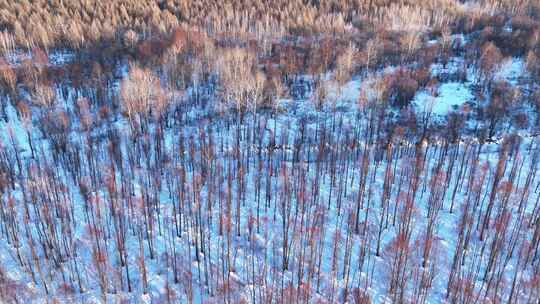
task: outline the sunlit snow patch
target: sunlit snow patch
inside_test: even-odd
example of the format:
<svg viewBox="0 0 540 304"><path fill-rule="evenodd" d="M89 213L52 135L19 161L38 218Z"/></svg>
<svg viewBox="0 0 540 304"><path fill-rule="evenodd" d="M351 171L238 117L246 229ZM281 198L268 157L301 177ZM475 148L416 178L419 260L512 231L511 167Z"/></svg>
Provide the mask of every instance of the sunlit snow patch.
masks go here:
<svg viewBox="0 0 540 304"><path fill-rule="evenodd" d="M434 114L444 116L450 112L458 109L467 102L473 100L473 94L466 84L458 82L451 82L440 85L438 90L439 94L435 97L425 90L417 93L413 101L413 104L417 111L423 112L426 111L430 111Z"/></svg>
<svg viewBox="0 0 540 304"><path fill-rule="evenodd" d="M504 61L501 66L499 70L496 74L496 80L504 80L508 81L511 85L516 85L518 80L522 75L525 68L523 60L520 58L509 58Z"/></svg>

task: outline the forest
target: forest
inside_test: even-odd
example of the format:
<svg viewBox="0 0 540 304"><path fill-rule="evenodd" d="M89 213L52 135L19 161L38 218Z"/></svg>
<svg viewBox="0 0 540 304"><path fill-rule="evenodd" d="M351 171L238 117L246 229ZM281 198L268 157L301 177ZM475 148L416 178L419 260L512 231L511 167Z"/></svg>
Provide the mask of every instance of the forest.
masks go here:
<svg viewBox="0 0 540 304"><path fill-rule="evenodd" d="M533 0L0 0L0 303L269 303L363 303L540 303L540 61L540 2Z"/></svg>

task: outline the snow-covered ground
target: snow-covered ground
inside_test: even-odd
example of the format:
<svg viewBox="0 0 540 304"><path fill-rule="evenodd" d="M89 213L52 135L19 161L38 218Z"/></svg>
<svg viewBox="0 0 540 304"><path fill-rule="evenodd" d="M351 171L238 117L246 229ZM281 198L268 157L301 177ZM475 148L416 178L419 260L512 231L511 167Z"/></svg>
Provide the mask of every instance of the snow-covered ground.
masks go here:
<svg viewBox="0 0 540 304"><path fill-rule="evenodd" d="M399 285L407 302L450 303L447 292L451 269L456 252L462 262L457 274L462 281L458 289L472 289L473 297L480 299L490 283L484 278L493 272L501 273L501 285L495 294L485 295L486 301L505 302L509 294L515 270L519 271L517 298L525 304L530 286L535 283L538 262L520 260L521 252L534 237L535 225L518 226L520 220L538 217L538 178L529 172L536 170L536 142L532 139L523 140L518 149L501 153L502 143L482 144L467 135L456 145L434 140L423 146L404 136L394 135L392 148L369 141L368 120L356 105L361 94L372 95L370 78L355 77L339 89L329 87L330 104L319 110L308 96L302 100L282 99L280 113L259 113L254 125L249 114L241 125L236 118L219 117L207 119L210 106L185 106L181 111L182 121L170 118L160 141L156 125L151 125L145 135L132 141L128 119L118 114L84 132L75 114L74 100L80 93L72 90L58 107L68 111L71 129L65 137L73 148L55 159L49 137L38 128L39 121L25 125L10 102L7 107L8 122L0 121L0 154L14 172L16 183L1 194L2 206L16 211L1 226L0 265L8 279L20 289L20 301L27 303L71 302L99 303L103 302L166 303L166 287L171 286L179 303L223 303L225 290L232 290L230 302L283 303L343 303L346 292L357 288L366 292L374 303L397 302L390 287L396 254L395 243L406 220L410 220L411 229L406 248L405 275ZM416 113L433 112L440 123L451 112L474 100L472 77L464 82L449 81L438 84L436 95L420 90L413 99L412 108ZM117 255L116 220L110 209L113 202L124 208L126 264L129 268L132 292L127 292L126 267ZM489 225L487 237L480 239L480 227L492 192L497 190L492 221L504 220L505 231L500 223ZM510 59L497 76L516 84L523 70L521 59ZM49 233L52 237L50 245L76 254L63 256L57 266L46 247L30 250L30 244L37 244ZM95 254L97 243L104 247L107 289L103 298ZM423 265L423 247L430 215L436 208L428 266ZM460 223L464 219L473 220L466 249L460 252ZM499 159L506 160L500 187L493 187ZM149 293L143 293L141 257L146 261ZM80 185L84 181L90 188L91 212L87 208ZM289 299L279 292L269 301L263 294L280 288L296 295ZM177 257L179 282L175 285L171 254L174 247ZM458 66L451 63L444 68L437 64L432 67L433 75L447 72ZM71 292L61 291L61 283L82 281L82 290L76 283ZM147 215L153 219L154 233L149 236L144 219ZM501 243L495 232L504 240L518 232L517 244ZM284 242L289 250L289 267L283 269ZM49 214L54 225L43 227L42 215ZM111 180L120 197L112 198L108 192ZM67 62L62 54L49 58L51 63ZM18 245L8 231L14 230L22 235ZM503 186L510 192L508 205L504 204ZM91 231L93 226L103 227L97 239ZM419 285L430 287L416 300ZM28 131L38 156L32 158ZM230 236L221 231L228 221L232 232ZM361 218L360 231L354 231L354 219ZM362 173L362 158L367 160L367 175ZM15 150L20 152L22 166L18 168ZM380 231L380 255L376 255L377 239ZM421 162L423 169L416 178L413 174ZM112 142L112 132L118 132L119 142ZM301 292L309 293L309 300L299 299ZM224 207L229 194L233 209ZM62 235L69 235L70 242L62 244ZM116 160L112 152L116 146L120 151ZM363 203L357 215L355 210L360 199ZM179 206L185 208L181 216L176 216ZM180 153L181 137L184 141L184 154ZM418 189L410 194L417 177ZM426 275L430 282L417 282ZM150 259L150 241L155 257ZM23 254L22 264L17 255L20 250ZM181 169L186 175L185 179L178 176ZM49 295L42 287L49 283ZM346 301L355 303L350 293ZM42 275L35 269L42 266ZM411 210L410 218L403 217ZM492 262L495 268L487 271ZM119 69L125 75L125 66Z"/></svg>
<svg viewBox="0 0 540 304"><path fill-rule="evenodd" d="M56 51L50 52L47 56L47 64L51 66L61 66L67 64L72 61L75 56L74 53L66 50L62 51L58 50L54 50ZM4 56L8 64L14 66L18 66L22 64L26 60L30 62L36 56L32 52L28 51L29 52L19 51L16 50L6 54Z"/></svg>
<svg viewBox="0 0 540 304"><path fill-rule="evenodd" d="M503 61L500 68L496 74L496 80L504 80L508 82L513 85L517 85L519 80L524 74L525 68L524 63L522 58L518 58L512 57L513 58L508 58Z"/></svg>
<svg viewBox="0 0 540 304"><path fill-rule="evenodd" d="M474 97L470 89L466 84L458 82L448 82L439 86L436 96L434 96L426 91L422 91L417 94L412 102L418 111L423 112L431 112L439 116L446 116L452 111L459 111L462 106L468 102L473 102Z"/></svg>

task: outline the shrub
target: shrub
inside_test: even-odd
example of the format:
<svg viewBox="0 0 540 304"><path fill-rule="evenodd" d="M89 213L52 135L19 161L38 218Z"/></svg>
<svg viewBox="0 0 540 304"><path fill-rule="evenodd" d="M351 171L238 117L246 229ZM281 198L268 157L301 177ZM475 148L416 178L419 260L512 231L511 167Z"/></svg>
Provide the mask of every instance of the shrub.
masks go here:
<svg viewBox="0 0 540 304"><path fill-rule="evenodd" d="M414 73L407 69L400 69L402 68L396 70L396 71L385 76L385 81L387 84L387 91L383 95L386 99L390 101L392 105L402 108L408 106L410 102L415 95L419 87L419 82L414 78Z"/></svg>
<svg viewBox="0 0 540 304"><path fill-rule="evenodd" d="M168 100L164 91L161 86L160 80L151 70L140 67L136 65L132 65L128 74L121 82L120 91L122 106L127 116L132 120L136 118L146 118L147 115L152 114L158 117L165 108L166 108Z"/></svg>
<svg viewBox="0 0 540 304"><path fill-rule="evenodd" d="M500 67L503 58L501 53L498 47L492 42L488 42L482 46L480 61L480 76L485 85L489 86L493 80L495 73Z"/></svg>
<svg viewBox="0 0 540 304"><path fill-rule="evenodd" d="M31 98L32 102L36 105L47 108L53 107L56 101L56 92L51 86L43 84L37 84L34 91L31 96Z"/></svg>

